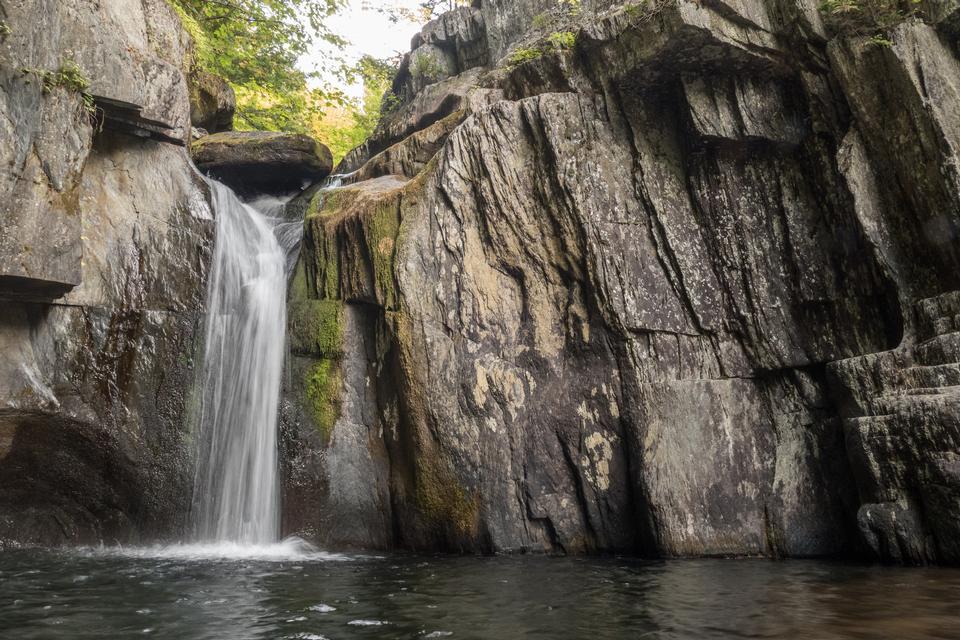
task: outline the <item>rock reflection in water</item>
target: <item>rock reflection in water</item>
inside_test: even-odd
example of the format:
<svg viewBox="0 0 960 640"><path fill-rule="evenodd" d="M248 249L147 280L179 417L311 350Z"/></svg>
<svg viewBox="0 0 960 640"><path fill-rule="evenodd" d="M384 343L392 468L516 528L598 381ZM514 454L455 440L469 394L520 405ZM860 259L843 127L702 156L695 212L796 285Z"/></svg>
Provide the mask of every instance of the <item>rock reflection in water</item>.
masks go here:
<svg viewBox="0 0 960 640"><path fill-rule="evenodd" d="M296 551L238 558L192 555L179 551L168 553L49 552L19 551L0 554L0 637L21 639L133 637L192 639L292 638L600 638L719 639L748 637L838 639L897 638L903 639L956 638L960 620L954 602L960 590L960 571L941 569L900 569L807 562L727 561L715 560L648 563L623 559L463 558L408 556L352 557Z"/></svg>

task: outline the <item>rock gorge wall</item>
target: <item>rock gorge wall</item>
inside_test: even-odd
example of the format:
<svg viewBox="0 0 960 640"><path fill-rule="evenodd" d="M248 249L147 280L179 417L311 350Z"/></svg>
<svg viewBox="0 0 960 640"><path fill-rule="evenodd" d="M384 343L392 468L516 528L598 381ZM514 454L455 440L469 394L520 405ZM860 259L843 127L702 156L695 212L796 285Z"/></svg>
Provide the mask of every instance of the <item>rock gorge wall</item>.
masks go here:
<svg viewBox="0 0 960 640"><path fill-rule="evenodd" d="M958 266L960 99L956 1L925 2L923 19L905 20L881 40L838 32L812 0L684 0L664 2L584 2L579 14L559 2L483 0L425 26L393 86L400 102L371 140L344 160L345 186L304 199L306 238L290 296L291 361L283 414L285 528L339 547L568 552L632 551L651 554L807 556L864 554L901 562L959 562L960 519L960 287Z"/></svg>
<svg viewBox="0 0 960 640"><path fill-rule="evenodd" d="M186 415L213 231L208 189L184 150L191 134L191 116L217 124L216 110L229 110L229 95L221 93L220 107L190 103L189 95L210 97L210 90L188 83L190 43L174 11L162 0L3 0L0 11L0 354L0 543L124 543L167 538L181 533L190 509L192 470Z"/></svg>
<svg viewBox="0 0 960 640"><path fill-rule="evenodd" d="M818 0L583 0L483 0L431 22L415 39L393 87L398 102L372 138L343 162L344 185L332 191L309 189L288 213L305 212L305 242L290 290L290 352L282 415L284 529L341 548L403 548L463 551L628 552L663 555L861 556L901 562L960 562L960 287L958 265L960 102L960 5L954 0L924 1L922 18L903 21L882 38L846 34L821 13ZM184 150L193 128L230 129L230 89L189 67L189 40L163 0L5 0L0 6L0 302L0 540L48 544L169 539L182 533L188 516L192 473L189 397L213 229L207 189ZM91 83L78 90L74 69Z"/></svg>

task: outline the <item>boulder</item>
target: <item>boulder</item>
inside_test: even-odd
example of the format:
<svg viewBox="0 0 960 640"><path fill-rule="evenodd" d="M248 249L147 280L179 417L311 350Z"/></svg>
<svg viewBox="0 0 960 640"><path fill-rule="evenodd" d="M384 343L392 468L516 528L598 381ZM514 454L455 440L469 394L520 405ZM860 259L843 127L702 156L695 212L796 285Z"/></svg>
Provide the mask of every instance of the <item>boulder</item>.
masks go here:
<svg viewBox="0 0 960 640"><path fill-rule="evenodd" d="M330 175L333 167L332 154L327 147L307 135L269 132L221 132L200 139L192 144L191 151L194 161L203 172L229 186L242 196L261 194L283 195L298 191Z"/></svg>
<svg viewBox="0 0 960 640"><path fill-rule="evenodd" d="M233 130L233 122L236 106L236 98L234 90L225 79L217 75L196 69L188 78L190 95L191 117L192 127L204 129L207 133L215 133Z"/></svg>

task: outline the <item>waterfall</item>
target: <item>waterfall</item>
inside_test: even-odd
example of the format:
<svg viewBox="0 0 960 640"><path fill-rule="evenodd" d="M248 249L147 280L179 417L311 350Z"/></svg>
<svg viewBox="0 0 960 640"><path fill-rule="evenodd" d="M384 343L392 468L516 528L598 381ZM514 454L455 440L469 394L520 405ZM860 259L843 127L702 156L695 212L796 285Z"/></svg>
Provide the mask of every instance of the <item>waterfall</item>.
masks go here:
<svg viewBox="0 0 960 640"><path fill-rule="evenodd" d="M279 491L277 437L278 406L285 349L286 323L287 260L292 247L282 245L274 231L274 222L252 206L242 203L230 189L216 182L210 182L218 225L208 291L206 338L198 392L200 403L198 414L199 451L194 491L196 535L200 541L249 545L271 544L279 539ZM284 244L300 242L299 234L283 233Z"/></svg>
<svg viewBox="0 0 960 640"><path fill-rule="evenodd" d="M278 408L286 344L286 305L287 285L298 260L303 228L302 216L289 218L286 199L266 197L245 205L228 187L210 180L217 227L214 253L207 295L207 321L204 352L197 385L199 406L194 418L194 433L198 434L198 452L193 501L195 533L198 542L267 546L279 540ZM330 176L323 190L339 187L342 176Z"/></svg>

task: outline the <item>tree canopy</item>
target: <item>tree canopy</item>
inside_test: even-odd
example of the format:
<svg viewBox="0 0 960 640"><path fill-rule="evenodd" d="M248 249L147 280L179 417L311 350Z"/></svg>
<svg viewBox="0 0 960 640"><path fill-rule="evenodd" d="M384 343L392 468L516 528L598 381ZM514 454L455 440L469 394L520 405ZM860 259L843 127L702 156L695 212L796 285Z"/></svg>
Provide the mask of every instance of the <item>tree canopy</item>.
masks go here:
<svg viewBox="0 0 960 640"><path fill-rule="evenodd" d="M326 105L344 100L336 91L308 90L308 75L297 67L297 61L310 50L312 43L318 39L337 45L344 45L343 40L327 28L327 19L345 4L345 0L172 0L196 42L195 62L204 69L224 77L237 92L237 124L239 128L292 131L305 131L308 127L311 112Z"/></svg>
<svg viewBox="0 0 960 640"><path fill-rule="evenodd" d="M311 125L312 134L328 146L337 162L348 152L363 143L375 129L383 112L384 100L392 96L390 89L399 61L377 59L366 55L355 66L344 69L344 78L352 82L362 82L364 89L363 99L359 104L347 103L334 105L314 115Z"/></svg>

